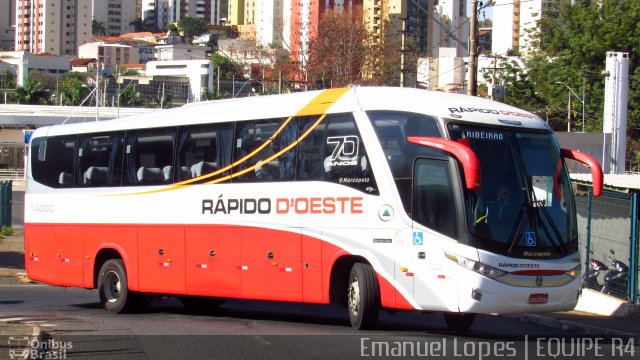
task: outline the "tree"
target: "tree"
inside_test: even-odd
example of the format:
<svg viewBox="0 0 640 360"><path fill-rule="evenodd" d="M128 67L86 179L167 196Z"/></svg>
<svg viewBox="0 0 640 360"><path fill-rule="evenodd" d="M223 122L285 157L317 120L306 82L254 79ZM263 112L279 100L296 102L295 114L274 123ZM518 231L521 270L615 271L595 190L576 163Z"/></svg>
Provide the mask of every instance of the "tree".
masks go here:
<svg viewBox="0 0 640 360"><path fill-rule="evenodd" d="M62 99L62 103L66 105L76 106L81 104L88 94L89 90L85 83L85 75L77 72L69 72L60 76L58 80L58 89L59 95Z"/></svg>
<svg viewBox="0 0 640 360"><path fill-rule="evenodd" d="M127 86L119 95L119 106L126 107L134 107L139 106L143 103L141 94L135 90L135 86Z"/></svg>
<svg viewBox="0 0 640 360"><path fill-rule="evenodd" d="M107 32L104 23L94 19L93 21L92 19L92 35L97 36L106 36Z"/></svg>
<svg viewBox="0 0 640 360"><path fill-rule="evenodd" d="M184 17L179 21L178 26L182 29L187 40L189 43L195 35L196 36L206 33L208 29L207 23L203 19L191 17Z"/></svg>
<svg viewBox="0 0 640 360"><path fill-rule="evenodd" d="M17 78L15 74L9 69L8 69L4 71L3 76L3 88L6 89L13 89L15 88L17 84L16 82Z"/></svg>
<svg viewBox="0 0 640 360"><path fill-rule="evenodd" d="M49 96L49 91L45 89L44 85L40 80L28 78L24 86L25 87L18 86L15 91L17 100L20 104L47 104Z"/></svg>
<svg viewBox="0 0 640 360"><path fill-rule="evenodd" d="M339 87L360 82L362 78L362 71L368 55L368 45L370 36L363 21L362 10L359 6L341 11L328 11L320 19L316 36L309 41L309 56L307 69L309 79L322 88L327 87Z"/></svg>
<svg viewBox="0 0 640 360"><path fill-rule="evenodd" d="M586 131L601 131L604 108L604 78L599 75L604 70L606 51L629 52L629 69L628 135L630 139L638 139L640 135L640 55L640 29L637 25L640 21L640 2L634 0L604 1L603 2L589 1L576 2L572 6L571 2L560 2L557 7L557 13L542 19L539 24L539 32L535 37L538 51L526 61L529 76L538 94L548 101L548 107L552 109L561 108L566 109L568 92L565 86L555 82L563 81L581 96L582 85L585 78L586 108ZM574 97L575 112L581 114L582 104Z"/></svg>
<svg viewBox="0 0 640 360"><path fill-rule="evenodd" d="M144 21L140 18L137 18L133 20L128 24L134 27L134 31L136 32L140 32L147 31L147 27Z"/></svg>
<svg viewBox="0 0 640 360"><path fill-rule="evenodd" d="M211 58L216 76L219 68L220 74L219 78L222 79L230 80L235 77L236 80L243 77L242 65L234 61L228 57L218 53L214 53Z"/></svg>

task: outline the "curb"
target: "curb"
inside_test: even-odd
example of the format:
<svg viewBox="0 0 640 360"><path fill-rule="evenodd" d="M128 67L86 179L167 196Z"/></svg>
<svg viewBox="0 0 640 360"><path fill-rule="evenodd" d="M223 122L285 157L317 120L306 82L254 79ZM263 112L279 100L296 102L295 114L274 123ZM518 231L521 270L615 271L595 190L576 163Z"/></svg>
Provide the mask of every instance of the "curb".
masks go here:
<svg viewBox="0 0 640 360"><path fill-rule="evenodd" d="M632 333L593 326L573 321L556 319L552 317L525 313L526 314L500 314L500 316L511 319L543 326L565 330L572 331L578 334L596 337L618 337L633 338L637 341L640 340L640 335Z"/></svg>

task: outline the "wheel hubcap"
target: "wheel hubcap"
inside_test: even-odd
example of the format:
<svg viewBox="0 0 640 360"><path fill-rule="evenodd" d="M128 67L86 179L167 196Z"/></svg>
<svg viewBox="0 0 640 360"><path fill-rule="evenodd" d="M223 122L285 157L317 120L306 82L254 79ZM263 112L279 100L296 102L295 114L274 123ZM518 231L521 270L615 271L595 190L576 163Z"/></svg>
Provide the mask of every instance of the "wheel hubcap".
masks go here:
<svg viewBox="0 0 640 360"><path fill-rule="evenodd" d="M110 302L114 302L118 300L120 296L121 292L121 282L119 277L117 273L110 271L105 276L105 282L104 291L106 299Z"/></svg>
<svg viewBox="0 0 640 360"><path fill-rule="evenodd" d="M357 279L353 279L350 284L348 290L348 304L349 308L354 315L357 315L359 312L360 297L359 284Z"/></svg>

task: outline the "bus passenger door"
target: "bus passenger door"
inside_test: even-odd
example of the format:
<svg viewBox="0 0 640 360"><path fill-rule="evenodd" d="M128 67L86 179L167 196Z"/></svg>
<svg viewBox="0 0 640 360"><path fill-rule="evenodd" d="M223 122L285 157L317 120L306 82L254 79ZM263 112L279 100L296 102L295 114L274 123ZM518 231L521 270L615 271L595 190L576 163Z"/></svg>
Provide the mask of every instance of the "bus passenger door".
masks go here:
<svg viewBox="0 0 640 360"><path fill-rule="evenodd" d="M139 291L171 294L185 294L185 258L184 227L178 226L139 226L138 232Z"/></svg>
<svg viewBox="0 0 640 360"><path fill-rule="evenodd" d="M237 269L240 265L240 246L237 242L237 228L233 227L201 226L187 227L185 232L186 252L186 286L187 294L193 295L237 298L241 296L241 269Z"/></svg>
<svg viewBox="0 0 640 360"><path fill-rule="evenodd" d="M55 248L56 251L55 258L56 265L55 270L57 280L55 285L68 286L74 286L81 287L84 285L83 272L84 268L83 263L83 227L70 225L54 226Z"/></svg>
<svg viewBox="0 0 640 360"><path fill-rule="evenodd" d="M261 228L240 228L238 234L242 249L242 298L289 301L302 301L301 240L301 234Z"/></svg>
<svg viewBox="0 0 640 360"><path fill-rule="evenodd" d="M53 236L53 226L35 225L26 224L25 233L25 265L28 277L33 280L51 283L56 283L55 267L56 263L55 240Z"/></svg>

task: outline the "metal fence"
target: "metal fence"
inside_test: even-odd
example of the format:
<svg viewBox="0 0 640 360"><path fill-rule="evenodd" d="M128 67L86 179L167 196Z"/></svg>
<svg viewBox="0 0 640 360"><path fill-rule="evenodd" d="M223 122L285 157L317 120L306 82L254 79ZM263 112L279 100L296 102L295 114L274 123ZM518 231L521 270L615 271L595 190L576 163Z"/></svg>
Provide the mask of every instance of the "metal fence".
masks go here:
<svg viewBox="0 0 640 360"><path fill-rule="evenodd" d="M577 218L579 230L579 239L585 279L584 286L637 304L639 300L639 291L638 276L639 272L638 255L638 193L625 193L608 190L604 191L601 197L593 197L591 189L587 191L576 193Z"/></svg>

